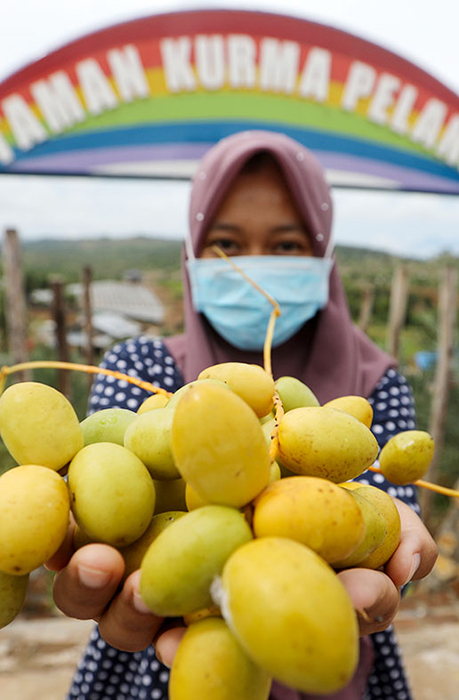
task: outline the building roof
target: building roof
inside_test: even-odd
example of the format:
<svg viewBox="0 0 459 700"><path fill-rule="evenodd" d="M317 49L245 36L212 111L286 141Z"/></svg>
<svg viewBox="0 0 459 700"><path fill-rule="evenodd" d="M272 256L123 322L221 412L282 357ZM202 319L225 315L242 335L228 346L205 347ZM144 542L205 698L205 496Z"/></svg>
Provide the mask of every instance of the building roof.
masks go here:
<svg viewBox="0 0 459 700"><path fill-rule="evenodd" d="M164 308L160 300L152 290L142 284L113 281L92 281L91 286L91 301L93 314L100 312L112 312L140 322L159 324L164 321ZM80 283L67 286L67 291L80 299L84 288Z"/></svg>
<svg viewBox="0 0 459 700"><path fill-rule="evenodd" d="M115 339L119 339L131 337L139 335L142 331L141 324L128 318L122 314L104 311L94 313L92 317L92 325L94 330L108 335Z"/></svg>

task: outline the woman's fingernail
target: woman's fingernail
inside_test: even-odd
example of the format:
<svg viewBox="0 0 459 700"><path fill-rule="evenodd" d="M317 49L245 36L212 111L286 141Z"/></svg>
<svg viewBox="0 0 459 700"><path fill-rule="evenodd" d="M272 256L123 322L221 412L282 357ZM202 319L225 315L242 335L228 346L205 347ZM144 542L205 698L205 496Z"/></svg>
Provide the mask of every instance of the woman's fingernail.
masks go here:
<svg viewBox="0 0 459 700"><path fill-rule="evenodd" d="M80 565L78 568L78 576L81 583L87 587L95 589L99 589L102 588L108 584L111 578L111 573L103 570L95 569Z"/></svg>
<svg viewBox="0 0 459 700"><path fill-rule="evenodd" d="M133 605L137 612L144 614L152 614L152 612L148 607L142 598L140 594L134 592L133 597Z"/></svg>
<svg viewBox="0 0 459 700"><path fill-rule="evenodd" d="M164 666L168 669L170 669L172 665L172 663L169 663L163 659L156 648L155 649L155 655L158 661Z"/></svg>
<svg viewBox="0 0 459 700"><path fill-rule="evenodd" d="M155 650L155 654L156 658L159 662L159 663L164 665L163 659L162 658L160 654L157 649L156 647Z"/></svg>
<svg viewBox="0 0 459 700"><path fill-rule="evenodd" d="M413 557L411 564L410 571L406 581L405 580L405 584L409 582L412 578L418 569L420 565L421 561L421 557L419 553L415 553Z"/></svg>

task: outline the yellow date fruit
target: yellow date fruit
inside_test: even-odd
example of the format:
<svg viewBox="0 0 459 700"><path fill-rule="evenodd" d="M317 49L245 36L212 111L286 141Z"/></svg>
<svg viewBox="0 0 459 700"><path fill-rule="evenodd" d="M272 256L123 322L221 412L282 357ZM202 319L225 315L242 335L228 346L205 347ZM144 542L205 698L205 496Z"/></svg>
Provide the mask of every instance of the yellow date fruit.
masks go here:
<svg viewBox="0 0 459 700"><path fill-rule="evenodd" d="M8 387L0 397L0 433L7 449L18 464L35 464L47 467L57 471L66 465L83 446L83 436L77 415L67 398L54 388L38 382L21 382Z"/></svg>
<svg viewBox="0 0 459 700"><path fill-rule="evenodd" d="M176 406L186 392L187 392L191 389L197 384L201 385L203 383L207 384L211 384L219 386L227 390L227 391L231 391L229 385L219 379L209 378L207 379L195 380L188 383L178 389L170 398L167 404L167 408L175 410Z"/></svg>
<svg viewBox="0 0 459 700"><path fill-rule="evenodd" d="M366 398L355 395L349 395L336 398L324 404L325 407L334 408L343 411L352 415L363 423L368 428L370 428L373 420L373 408Z"/></svg>
<svg viewBox="0 0 459 700"><path fill-rule="evenodd" d="M209 617L193 624L188 628L180 643L171 669L169 688L170 700L268 700L272 679L250 659L221 618Z"/></svg>
<svg viewBox="0 0 459 700"><path fill-rule="evenodd" d="M176 464L183 478L198 492L199 496L210 503L233 506L238 508L247 504L268 484L270 477L270 465L269 448L258 419L251 408L236 394L222 387L197 381L194 386L184 393L175 410L172 428L172 450Z"/></svg>
<svg viewBox="0 0 459 700"><path fill-rule="evenodd" d="M62 543L66 535L69 522L69 498L66 484L62 477L51 469L38 465L22 465L14 468L4 473L0 478L0 571L15 575L25 575L43 564L55 553Z"/></svg>
<svg viewBox="0 0 459 700"><path fill-rule="evenodd" d="M253 528L256 537L275 536L290 538L308 546L329 563L348 556L362 541L365 535L365 521L359 506L349 493L332 482L320 478L303 476L295 476L271 483L254 501Z"/></svg>
<svg viewBox="0 0 459 700"><path fill-rule="evenodd" d="M210 594L210 586L214 577L220 573L227 558L237 548L252 538L252 534L243 514L232 508L211 505L202 507L186 514L168 526L151 544L142 560L140 588L142 598L153 613L159 616L181 616L209 606L212 602Z"/></svg>
<svg viewBox="0 0 459 700"><path fill-rule="evenodd" d="M158 408L162 408L166 406L169 400L169 397L162 393L157 393L148 397L140 406L137 411L137 414L142 414L148 411Z"/></svg>
<svg viewBox="0 0 459 700"><path fill-rule="evenodd" d="M153 481L148 471L141 461L131 452L118 444L101 442L86 446L77 454L70 464L68 474L68 484L71 497L72 511L78 524L92 540L118 547L126 546L140 537L146 529L153 515L155 503L155 494Z"/></svg>
<svg viewBox="0 0 459 700"><path fill-rule="evenodd" d="M408 485L424 477L428 470L434 454L434 440L428 432L417 430L410 430L399 433L390 439L382 448L379 458L380 469L385 477L394 484L401 485Z"/></svg>
<svg viewBox="0 0 459 700"><path fill-rule="evenodd" d="M375 461L379 450L378 444L372 432L359 420L343 411L324 407L306 407L291 410L283 416L279 426L279 460L286 467L298 474L321 477L337 483L351 479L359 475Z"/></svg>
<svg viewBox="0 0 459 700"><path fill-rule="evenodd" d="M330 694L338 692L348 684L357 666L359 648L357 619L352 603L341 581L325 561L309 548L299 543L285 538L267 537L253 540L236 550L226 562L221 579L214 582L212 589L215 602L221 606L223 617L251 659L276 680L287 686L311 694Z"/></svg>
<svg viewBox="0 0 459 700"><path fill-rule="evenodd" d="M258 365L238 362L228 362L210 366L201 372L198 379L217 379L226 383L234 393L241 397L255 412L260 419L269 414L273 407L274 383L273 379L263 368Z"/></svg>
<svg viewBox="0 0 459 700"><path fill-rule="evenodd" d="M185 489L185 497L187 509L188 511L192 511L205 505L209 505L209 502L202 498L192 486L187 482Z"/></svg>

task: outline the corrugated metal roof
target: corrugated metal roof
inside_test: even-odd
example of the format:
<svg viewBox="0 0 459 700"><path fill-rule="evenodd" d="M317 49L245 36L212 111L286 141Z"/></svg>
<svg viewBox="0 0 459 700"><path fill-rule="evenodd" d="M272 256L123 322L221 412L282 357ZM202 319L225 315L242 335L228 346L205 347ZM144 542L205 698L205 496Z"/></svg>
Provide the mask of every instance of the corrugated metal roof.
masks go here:
<svg viewBox="0 0 459 700"><path fill-rule="evenodd" d="M123 315L109 311L110 312L103 312L93 313L92 320L93 329L107 334L116 339L126 338L138 335L142 332L141 324L132 320L127 318Z"/></svg>
<svg viewBox="0 0 459 700"><path fill-rule="evenodd" d="M164 307L154 292L144 285L125 282L111 281L93 281L91 285L91 299L93 314L102 311L111 311L137 321L160 324L164 319ZM83 288L81 284L68 285L67 290L76 297L81 298Z"/></svg>

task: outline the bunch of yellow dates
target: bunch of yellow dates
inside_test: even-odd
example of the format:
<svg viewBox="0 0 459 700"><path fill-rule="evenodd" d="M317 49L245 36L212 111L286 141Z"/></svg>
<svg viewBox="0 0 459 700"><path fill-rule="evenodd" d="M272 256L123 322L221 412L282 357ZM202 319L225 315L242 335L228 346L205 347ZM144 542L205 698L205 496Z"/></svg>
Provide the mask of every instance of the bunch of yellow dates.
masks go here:
<svg viewBox="0 0 459 700"><path fill-rule="evenodd" d="M394 552L400 540L400 519L393 499L382 490L351 481L371 466L378 457L378 445L370 429L373 409L363 397L343 397L321 406L307 385L289 376L276 381L260 366L238 363L215 364L170 397L156 393L144 402L137 413L118 408L99 410L80 423L69 401L55 389L40 383L24 382L11 385L0 397L0 430L2 439L18 465L0 477L0 628L12 621L23 605L29 572L46 562L64 541L71 512L77 524L74 539L76 548L95 541L118 547L125 558L125 576L141 568L141 596L154 615L184 619L188 627L171 668L170 699L266 700L273 680L309 694L336 693L350 681L358 661L358 625L355 611L336 571L355 566L380 568ZM405 431L388 442L379 455L381 469L394 484L407 484L423 476L433 455L433 441L425 431ZM58 473L68 465L67 481Z"/></svg>

